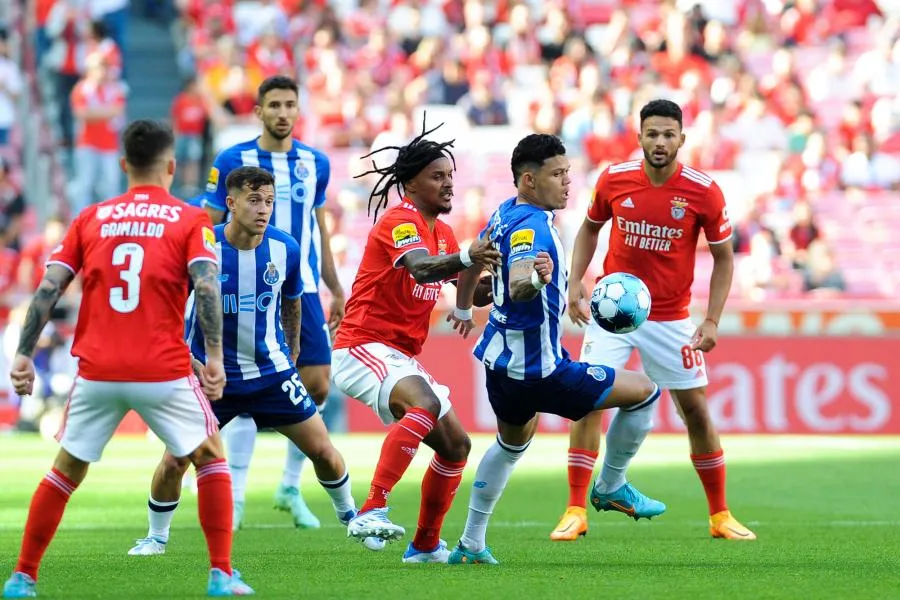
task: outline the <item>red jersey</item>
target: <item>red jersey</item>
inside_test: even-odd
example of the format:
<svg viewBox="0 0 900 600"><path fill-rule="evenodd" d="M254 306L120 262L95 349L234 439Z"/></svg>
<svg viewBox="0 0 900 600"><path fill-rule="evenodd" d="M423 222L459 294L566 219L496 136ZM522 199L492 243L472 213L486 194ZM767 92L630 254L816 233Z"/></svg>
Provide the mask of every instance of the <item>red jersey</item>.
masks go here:
<svg viewBox="0 0 900 600"><path fill-rule="evenodd" d="M381 343L401 351L411 357L419 354L428 335L430 315L438 300L444 281L424 284L417 283L410 272L398 263L403 256L414 250L425 250L431 255L459 253L459 248L451 227L438 219L432 231L420 213L411 203L404 202L387 210L370 232L361 262L346 308L346 314L336 336L334 348L346 348L374 342Z"/></svg>
<svg viewBox="0 0 900 600"><path fill-rule="evenodd" d="M626 272L642 278L652 296L651 321L669 321L687 318L699 233L702 228L710 245L724 243L732 237L732 227L728 218L722 191L708 175L679 163L677 170L663 185L656 187L651 184L639 159L610 166L598 178L586 218L599 224L613 218L609 247L603 266L604 273Z"/></svg>
<svg viewBox="0 0 900 600"><path fill-rule="evenodd" d="M82 297L72 351L79 360L79 376L98 381L153 382L169 381L189 376L192 372L189 349L184 340L184 314L190 280L188 265L201 260L216 262L215 238L211 222L204 210L185 204L160 187L133 187L126 194L84 209L73 222L63 241L52 253L47 264L59 264L82 276Z"/></svg>

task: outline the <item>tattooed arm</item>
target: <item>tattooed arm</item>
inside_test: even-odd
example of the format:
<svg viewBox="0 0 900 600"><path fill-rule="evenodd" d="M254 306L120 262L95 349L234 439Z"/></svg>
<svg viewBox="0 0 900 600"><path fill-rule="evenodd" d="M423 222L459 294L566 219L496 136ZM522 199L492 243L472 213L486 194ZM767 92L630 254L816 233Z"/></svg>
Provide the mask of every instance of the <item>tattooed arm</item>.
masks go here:
<svg viewBox="0 0 900 600"><path fill-rule="evenodd" d="M47 267L46 272L30 303L21 333L17 350L17 354L29 357L33 355L38 340L43 330L50 318L51 312L76 275L67 268L57 264L52 264Z"/></svg>
<svg viewBox="0 0 900 600"><path fill-rule="evenodd" d="M189 271L195 292L195 307L198 323L205 340L207 358L222 360L223 355L222 344L222 304L218 279L218 267L216 263L208 260L197 260L189 267Z"/></svg>
<svg viewBox="0 0 900 600"><path fill-rule="evenodd" d="M290 356L292 364L296 364L300 350L301 301L301 297L291 298L282 295L281 318L285 339L290 350Z"/></svg>
<svg viewBox="0 0 900 600"><path fill-rule="evenodd" d="M21 332L16 354L10 372L10 379L17 394L24 396L32 393L35 375L32 357L38 340L51 315L52 310L75 276L74 272L60 264L50 264L33 297L28 309L23 327Z"/></svg>

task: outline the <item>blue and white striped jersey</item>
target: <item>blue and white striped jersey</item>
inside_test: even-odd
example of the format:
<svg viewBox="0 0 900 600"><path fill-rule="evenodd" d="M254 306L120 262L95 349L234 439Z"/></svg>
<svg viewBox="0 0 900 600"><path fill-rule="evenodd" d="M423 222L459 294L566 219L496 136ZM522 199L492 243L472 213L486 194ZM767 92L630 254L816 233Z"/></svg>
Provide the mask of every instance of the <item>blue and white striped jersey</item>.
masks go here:
<svg viewBox="0 0 900 600"><path fill-rule="evenodd" d="M272 376L293 368L281 321L282 296L293 299L303 294L299 278L300 246L290 235L269 225L260 246L253 250L239 250L230 245L224 237L224 224L215 227L216 249L220 267L220 286L223 304L223 335L224 365L226 373L226 394L247 394L272 385ZM188 316L187 341L193 355L202 362L206 361L203 336L196 319L193 292L188 301L187 310Z"/></svg>
<svg viewBox="0 0 900 600"><path fill-rule="evenodd" d="M564 251L558 232L553 223L554 213L526 204L516 204L516 197L501 204L491 217L488 226L493 225L492 241L501 254L501 266L494 280L493 305L488 322L474 349L474 354L489 368L516 380L539 380L550 376L567 354L561 343L563 330L562 321L567 305L568 276ZM509 296L509 268L513 263L528 258L534 258L540 250L549 253L554 264L553 280L532 300L525 302L513 302Z"/></svg>
<svg viewBox="0 0 900 600"><path fill-rule="evenodd" d="M326 189L330 176L330 162L324 153L294 140L292 149L285 153L260 150L256 139L224 149L216 158L210 172L206 188L205 205L227 213L226 201L227 193L225 183L228 175L232 170L241 166L256 166L273 173L275 180L275 196L274 209L270 224L283 231L290 233L300 245L301 259L301 278L304 293L318 293L321 269L321 242L320 227L316 218L315 209L324 206Z"/></svg>

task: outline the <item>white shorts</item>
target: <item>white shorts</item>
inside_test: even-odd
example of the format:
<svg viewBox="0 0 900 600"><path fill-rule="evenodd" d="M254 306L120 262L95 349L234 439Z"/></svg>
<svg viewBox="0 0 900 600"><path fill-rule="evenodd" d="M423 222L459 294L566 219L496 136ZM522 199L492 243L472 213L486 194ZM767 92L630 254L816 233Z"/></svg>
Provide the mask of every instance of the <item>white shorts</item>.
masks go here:
<svg viewBox="0 0 900 600"><path fill-rule="evenodd" d="M65 411L61 427L56 438L68 453L85 462L95 462L99 460L106 445L129 410L136 411L146 424L165 444L169 452L176 457L184 457L194 451L204 440L218 431L217 420L197 378L192 376L166 382L102 382L76 377Z"/></svg>
<svg viewBox="0 0 900 600"><path fill-rule="evenodd" d="M600 364L619 369L624 368L635 347L639 352L644 371L650 379L664 389L681 390L703 387L708 384L704 355L700 350L690 350L690 341L696 329L690 318L676 321L647 321L635 331L627 334L615 334L607 332L594 323L590 323L585 333L580 359L591 364Z"/></svg>
<svg viewBox="0 0 900 600"><path fill-rule="evenodd" d="M389 408L389 397L396 383L406 377L415 375L424 378L440 402L440 410L439 419L444 417L451 409L448 387L438 384L416 360L397 350L380 343L370 343L359 346L332 350L332 374L335 385L345 394L362 402L371 408L386 426L396 421Z"/></svg>

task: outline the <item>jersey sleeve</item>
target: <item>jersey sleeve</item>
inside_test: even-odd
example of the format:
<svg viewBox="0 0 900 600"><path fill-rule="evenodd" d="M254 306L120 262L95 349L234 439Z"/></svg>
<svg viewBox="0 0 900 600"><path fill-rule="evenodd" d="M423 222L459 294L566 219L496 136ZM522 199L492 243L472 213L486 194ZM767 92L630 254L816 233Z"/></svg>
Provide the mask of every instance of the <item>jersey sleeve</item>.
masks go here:
<svg viewBox="0 0 900 600"><path fill-rule="evenodd" d="M218 260L216 252L216 238L210 218L204 211L193 211L196 215L188 231L187 238L185 261L188 268L194 263L200 261L209 261L217 264Z"/></svg>
<svg viewBox="0 0 900 600"><path fill-rule="evenodd" d="M60 265L70 270L75 275L82 269L84 252L81 228L82 228L83 219L80 215L75 220L70 227L61 243L52 251L46 263L46 266L55 265Z"/></svg>
<svg viewBox="0 0 900 600"><path fill-rule="evenodd" d="M294 238L290 237L287 241L287 271L282 289L282 294L289 299L295 299L301 296L303 289L300 272L301 254L300 247Z"/></svg>
<svg viewBox="0 0 900 600"><path fill-rule="evenodd" d="M546 224L534 219L528 219L509 230L509 249L506 261L507 268L516 262L527 259L534 259L539 251L548 251L552 242Z"/></svg>
<svg viewBox="0 0 900 600"><path fill-rule="evenodd" d="M221 151L214 161L213 165L210 169L203 201L203 205L223 212L227 211L226 199L227 193L225 182L227 177L230 172L229 161L226 151Z"/></svg>
<svg viewBox="0 0 900 600"><path fill-rule="evenodd" d="M597 181L594 187L590 204L587 213L587 219L596 223L604 223L612 217L612 213L609 198L608 188L610 175L607 169L602 172Z"/></svg>
<svg viewBox="0 0 900 600"><path fill-rule="evenodd" d="M420 231L419 226L402 211L385 214L378 226L377 238L380 245L385 248L392 264L395 268L399 268L399 262L404 255L416 250L423 250L428 252L428 248Z"/></svg>
<svg viewBox="0 0 900 600"><path fill-rule="evenodd" d="M709 187L702 224L705 235L709 244L718 244L728 241L732 236L732 226L728 215L723 193L717 184L714 181Z"/></svg>
<svg viewBox="0 0 900 600"><path fill-rule="evenodd" d="M330 180L330 161L324 153L317 152L315 155L315 162L317 174L314 204L314 208L321 208L326 203L326 190Z"/></svg>

